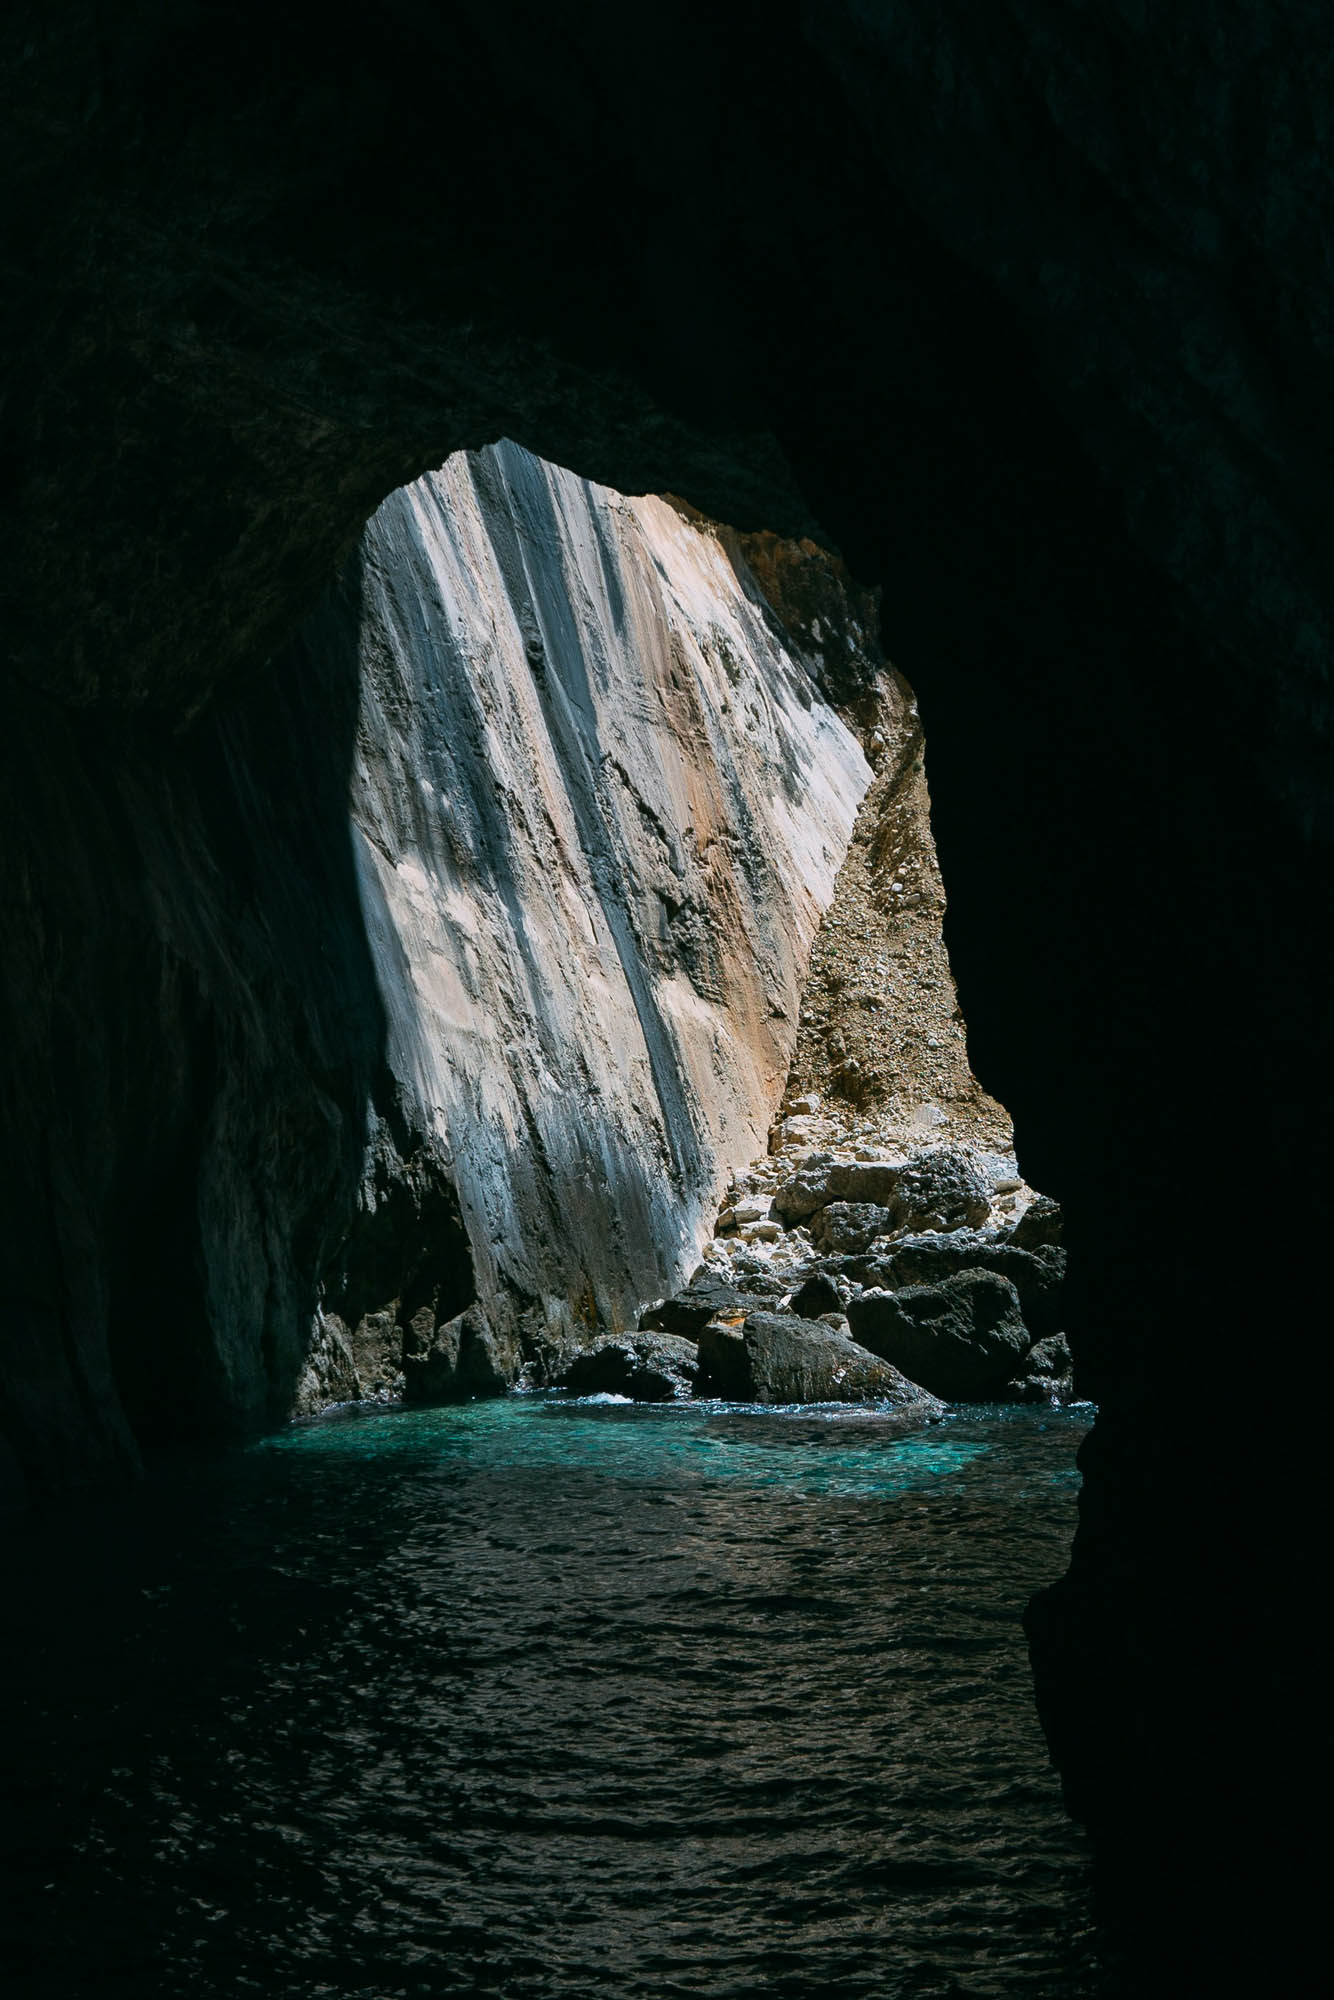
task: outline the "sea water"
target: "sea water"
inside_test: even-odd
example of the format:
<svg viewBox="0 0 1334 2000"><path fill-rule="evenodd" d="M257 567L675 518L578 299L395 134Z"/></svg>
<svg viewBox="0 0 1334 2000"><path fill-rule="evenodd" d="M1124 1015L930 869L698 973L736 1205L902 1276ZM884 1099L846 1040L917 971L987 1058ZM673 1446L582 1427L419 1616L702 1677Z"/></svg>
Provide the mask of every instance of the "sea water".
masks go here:
<svg viewBox="0 0 1334 2000"><path fill-rule="evenodd" d="M1054 2000L1092 1990L1086 1861L1045 1757L1019 1620L1027 1594L1061 1573L1073 1527L1084 1410L974 1408L907 1435L889 1417L861 1410L786 1411L515 1397L442 1410L338 1412L231 1455L175 1459L126 1500L72 1510L12 1534L2 1567L12 1633L3 1664L6 1904L0 1982L6 1994L400 2000L487 1994L516 2000L1029 1995Z"/></svg>

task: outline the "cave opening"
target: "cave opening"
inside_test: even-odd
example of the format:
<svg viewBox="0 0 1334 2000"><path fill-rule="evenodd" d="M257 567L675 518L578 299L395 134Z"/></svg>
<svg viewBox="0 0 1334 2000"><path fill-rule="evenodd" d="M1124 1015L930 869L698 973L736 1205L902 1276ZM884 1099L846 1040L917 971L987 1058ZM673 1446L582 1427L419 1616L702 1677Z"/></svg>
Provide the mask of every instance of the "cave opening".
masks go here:
<svg viewBox="0 0 1334 2000"><path fill-rule="evenodd" d="M367 1102L340 1121L317 1031L268 1072L285 1143L345 1178L343 1227L304 1239L311 1293L205 1295L238 1227L225 1087L239 1032L218 989L173 995L180 1074L157 1084L174 1136L161 1181L134 1185L175 1246L136 1295L134 1256L118 1271L111 1354L126 1414L144 1446L179 1442L223 1411L268 1431L248 1452L162 1461L77 1560L98 1572L99 1627L69 1635L70 1592L38 1620L46 1656L76 1654L142 1739L107 1725L119 1779L91 1804L85 1837L105 1856L150 1851L46 1958L59 1978L105 1953L141 1975L129 1924L214 1985L285 1977L394 1989L421 1933L482 1992L528 1975L572 1996L635 1979L714 1993L737 1931L778 1925L753 1951L758 1976L855 1992L872 1963L892 1981L966 1965L978 1948L1050 1997L1079 1994L1094 1952L1084 1868L1030 1704L1018 1614L1034 1575L1055 1575L1072 1520L1074 1446L1089 1414L1073 1404L1061 1314L1060 1212L1021 1180L1007 1114L973 1078L945 944L918 704L881 649L876 602L819 541L723 528L680 501L619 495L504 443L452 460L381 507L346 572L274 673L289 732L300 739L340 687L341 927L364 938ZM256 1870L243 1902L199 1873L221 1827L244 1824ZM246 1405L225 1373L252 1313L267 1393ZM298 1927L278 1814L333 1860L301 1883ZM269 685L200 724L235 744L262 730ZM212 1338L166 1357L155 1317L191 1309ZM979 1857L1000 1829L1030 1860L1022 1881ZM314 1335L279 1355L265 1329L303 1306ZM261 853L272 807L246 801L238 851ZM200 1729L223 1754L193 1762L181 1746ZM226 1594L206 1613L200 1580L218 1575ZM134 1625L152 1607L153 1661ZM44 1714L73 1698L58 1675Z"/></svg>
<svg viewBox="0 0 1334 2000"><path fill-rule="evenodd" d="M852 1312L890 1365L911 1353L926 1392L1058 1401L1072 1394L1061 1310L1060 1214L1022 1179L1008 1115L974 1078L947 950L918 703L881 648L878 602L820 541L722 527L677 499L626 498L503 443L454 459L383 503L357 551L358 589L338 593L298 642L289 672L301 676L322 648L356 664L358 703L346 807L385 1040L353 1219L320 1268L315 1341L295 1386L274 1384L300 1414L373 1394L425 1402L614 1377L667 1393L694 1379L694 1355L657 1369L653 1343L695 1334L719 1285L753 1306L826 1292L824 1316L843 1338ZM926 1339L892 1304L877 1322L861 1295L911 1284L955 1360L935 1374Z"/></svg>

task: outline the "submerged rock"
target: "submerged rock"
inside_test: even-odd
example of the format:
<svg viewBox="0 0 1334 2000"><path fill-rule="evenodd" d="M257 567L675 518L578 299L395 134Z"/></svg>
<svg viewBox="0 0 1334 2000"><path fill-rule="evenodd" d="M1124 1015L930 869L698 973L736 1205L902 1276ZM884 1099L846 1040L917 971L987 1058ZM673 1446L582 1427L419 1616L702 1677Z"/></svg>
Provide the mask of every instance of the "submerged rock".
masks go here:
<svg viewBox="0 0 1334 2000"><path fill-rule="evenodd" d="M793 1316L760 1312L749 1315L741 1325L712 1321L701 1331L699 1391L731 1400L769 1404L885 1401L924 1417L940 1411L937 1400L891 1365L831 1326Z"/></svg>
<svg viewBox="0 0 1334 2000"><path fill-rule="evenodd" d="M946 1400L992 1400L1005 1394L1007 1384L1016 1377L1032 1345L1016 1289L1009 1280L984 1270L965 1270L936 1286L910 1286L893 1293L870 1291L849 1302L847 1312L855 1340Z"/></svg>
<svg viewBox="0 0 1334 2000"><path fill-rule="evenodd" d="M574 1357L565 1372L562 1386L578 1395L605 1393L627 1396L637 1401L655 1402L687 1397L693 1392L698 1372L698 1351L695 1342L668 1332L640 1332L609 1337Z"/></svg>

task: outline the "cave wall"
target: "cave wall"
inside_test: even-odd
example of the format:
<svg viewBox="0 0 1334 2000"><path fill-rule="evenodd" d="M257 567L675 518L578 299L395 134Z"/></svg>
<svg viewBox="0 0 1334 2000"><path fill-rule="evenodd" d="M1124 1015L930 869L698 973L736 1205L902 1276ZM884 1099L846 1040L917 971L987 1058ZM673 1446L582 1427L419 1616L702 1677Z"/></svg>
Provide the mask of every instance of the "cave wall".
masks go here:
<svg viewBox="0 0 1334 2000"><path fill-rule="evenodd" d="M1269 1908L1268 1948L1301 1928L1301 1805L1319 1788L1306 1721L1318 1648L1309 1568L1328 1516L1318 1451L1287 1451L1281 1472L1238 1481L1232 1460L1279 1376L1319 1410L1329 1390L1319 1302L1330 1108L1328 563L1330 39L1313 0L1196 0L1169 11L1116 0L663 9L384 4L349 25L299 4L280 12L145 4L14 8L6 20L5 530L0 578L12 692L8 949L28 1020L8 1038L13 1312L8 1331L48 1373L26 1419L55 1455L81 1347L81 1277L102 1221L80 1206L87 1176L162 1174L197 1101L174 1053L195 1037L184 1024L135 1046L165 971L129 942L148 869L116 839L106 749L116 739L154 802L221 725L181 726L256 677L322 592L382 497L456 449L505 435L626 492L674 490L739 527L825 528L893 608L888 647L920 694L951 947L976 1073L1013 1111L1023 1169L1067 1207L1077 1366L1099 1403L1070 1579L1034 1611L1040 1698L1054 1748L1125 1909L1157 1912L1198 1942ZM1236 1188L1259 1187L1280 1249L1236 1248ZM323 1196L301 1195L314 1228L350 1189L351 1130L330 1147ZM274 991L296 977L271 938Z"/></svg>
<svg viewBox="0 0 1334 2000"><path fill-rule="evenodd" d="M11 689L1 738L7 924L0 1012L6 1064L4 1446L8 1483L57 1492L138 1463L138 1445L247 1429L278 1416L307 1345L317 1267L337 1246L356 1196L383 1066L384 1019L361 912L346 805L358 704L356 647L342 625L317 657L304 652L186 738L98 714L73 712L28 689Z"/></svg>

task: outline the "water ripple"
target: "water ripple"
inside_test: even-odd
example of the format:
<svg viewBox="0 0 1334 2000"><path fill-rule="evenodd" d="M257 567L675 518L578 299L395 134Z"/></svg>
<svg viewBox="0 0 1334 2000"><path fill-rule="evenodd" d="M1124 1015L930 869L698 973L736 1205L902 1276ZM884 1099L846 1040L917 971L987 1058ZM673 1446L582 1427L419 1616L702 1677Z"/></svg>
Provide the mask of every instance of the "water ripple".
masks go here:
<svg viewBox="0 0 1334 2000"><path fill-rule="evenodd" d="M978 1410L909 1436L883 1413L631 1407L522 1398L450 1411L355 1413L292 1430L243 1455L167 1468L123 1506L50 1522L5 1553L5 1592L20 1636L1 1672L13 1737L5 1774L7 1901L0 1975L12 1995L399 2000L491 1994L514 2000L719 2000L1087 1994L1093 1977L1083 1857L1059 1802L1034 1716L1018 1617L1029 1590L1060 1572L1073 1522L1078 1413Z"/></svg>

